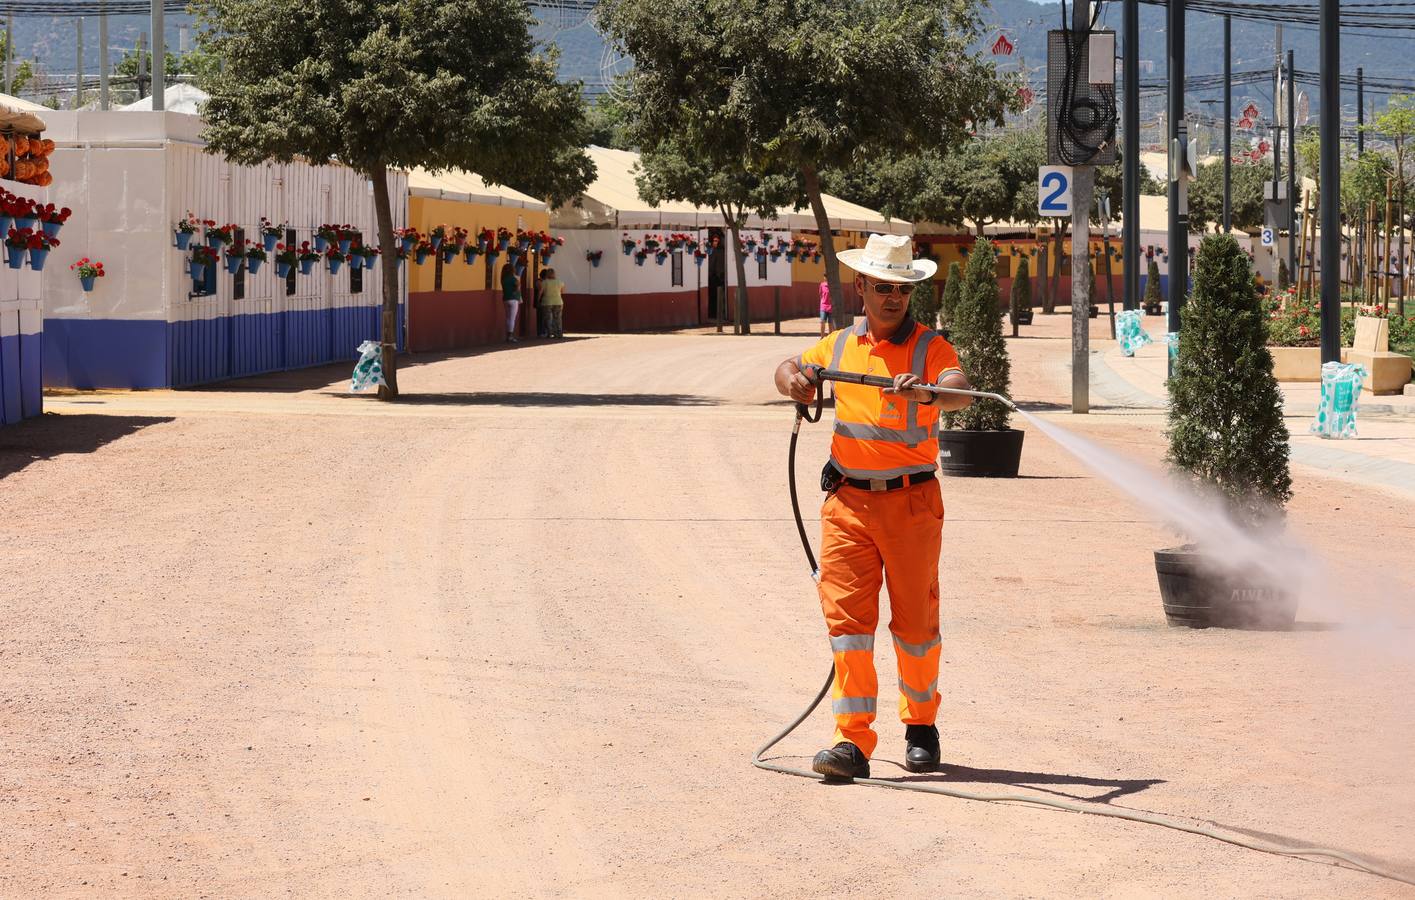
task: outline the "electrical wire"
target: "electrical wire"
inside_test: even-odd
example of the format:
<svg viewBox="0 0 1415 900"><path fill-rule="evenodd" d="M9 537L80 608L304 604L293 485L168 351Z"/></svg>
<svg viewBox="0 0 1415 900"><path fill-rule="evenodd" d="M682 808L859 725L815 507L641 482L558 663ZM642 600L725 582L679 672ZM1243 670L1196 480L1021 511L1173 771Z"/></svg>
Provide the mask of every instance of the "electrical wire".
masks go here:
<svg viewBox="0 0 1415 900"><path fill-rule="evenodd" d="M1078 34L1070 25L1067 0L1061 0L1062 28L1064 51L1061 98L1055 113L1056 153L1066 165L1090 165L1106 148L1114 146L1118 117L1114 85L1091 85L1087 74L1085 96L1078 95L1083 56L1087 56L1089 41L1100 13L1100 5L1094 7L1084 30Z"/></svg>
<svg viewBox="0 0 1415 900"><path fill-rule="evenodd" d="M1356 855L1325 847L1284 847L1274 843L1244 837L1206 824L1186 822L1173 817L1092 802L1060 800L1038 795L970 791L917 781L876 778L854 778L853 784L938 795L981 802L1038 806L1070 812L1118 819L1157 826L1204 837L1252 850L1286 857L1327 859L1355 870L1397 882L1415 885L1415 878L1395 872ZM763 770L815 780L820 780L819 774L765 760L763 756L804 722L816 709L830 690L834 677L833 663L825 681L805 709L784 728L759 747L751 758L752 765ZM801 421L819 421L822 403L818 394L814 418L810 418L804 405L798 404L789 449L788 471L790 475L792 509L813 579L818 577L816 559L807 537L795 488L795 460Z"/></svg>

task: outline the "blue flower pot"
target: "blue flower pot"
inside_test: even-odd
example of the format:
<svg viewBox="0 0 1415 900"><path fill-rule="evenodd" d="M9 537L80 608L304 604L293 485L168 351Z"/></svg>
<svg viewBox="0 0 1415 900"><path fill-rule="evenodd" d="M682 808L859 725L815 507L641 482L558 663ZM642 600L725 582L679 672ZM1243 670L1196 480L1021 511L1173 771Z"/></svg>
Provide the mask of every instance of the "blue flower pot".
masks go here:
<svg viewBox="0 0 1415 900"><path fill-rule="evenodd" d="M656 264L661 266L666 262L667 256L663 254L656 254L655 258Z"/></svg>
<svg viewBox="0 0 1415 900"><path fill-rule="evenodd" d="M636 265L641 266L645 265L646 257L642 257L636 256L635 261Z"/></svg>
<svg viewBox="0 0 1415 900"><path fill-rule="evenodd" d="M316 235L313 242L314 248L316 252L323 253L329 246L327 239L317 234Z"/></svg>
<svg viewBox="0 0 1415 900"><path fill-rule="evenodd" d="M258 272L263 263L261 259L253 257L248 257L246 261L247 268L250 273L254 274Z"/></svg>
<svg viewBox="0 0 1415 900"><path fill-rule="evenodd" d="M488 248L488 242L484 239L478 237L476 248L477 252L485 254Z"/></svg>
<svg viewBox="0 0 1415 900"><path fill-rule="evenodd" d="M623 254L627 256L632 255L634 248L633 246L625 246L623 249Z"/></svg>
<svg viewBox="0 0 1415 900"><path fill-rule="evenodd" d="M7 236L9 231L13 226L14 222L13 218L7 215L0 215L0 240Z"/></svg>
<svg viewBox="0 0 1415 900"><path fill-rule="evenodd" d="M20 229L27 229L34 230L37 223L37 217L29 216L29 217L16 218L16 227Z"/></svg>
<svg viewBox="0 0 1415 900"><path fill-rule="evenodd" d="M176 247L183 252L189 249L192 236L192 233L178 230L175 234ZM0 219L0 225L4 225L4 232L8 234L8 218Z"/></svg>
<svg viewBox="0 0 1415 900"><path fill-rule="evenodd" d="M83 292L92 292L96 280L96 276L90 276L88 277L80 277L80 281Z"/></svg>
<svg viewBox="0 0 1415 900"><path fill-rule="evenodd" d="M503 251L507 249L509 242L509 238L500 238L497 242L497 247L498 251Z"/></svg>
<svg viewBox="0 0 1415 900"><path fill-rule="evenodd" d="M189 264L189 271L193 281L201 282L205 280L206 266L207 265L193 262Z"/></svg>
<svg viewBox="0 0 1415 900"><path fill-rule="evenodd" d="M442 256L444 265L450 265L456 257L457 253L455 246L449 246L451 245L442 247Z"/></svg>
<svg viewBox="0 0 1415 900"><path fill-rule="evenodd" d="M311 274L313 266L316 261L309 259L300 260L300 275L307 275Z"/></svg>
<svg viewBox="0 0 1415 900"><path fill-rule="evenodd" d="M530 248L531 244L530 240L519 240L518 243L518 249L523 252L524 252Z"/></svg>
<svg viewBox="0 0 1415 900"><path fill-rule="evenodd" d="M704 261L705 257L699 257L695 256L694 259L696 265L701 267Z"/></svg>
<svg viewBox="0 0 1415 900"><path fill-rule="evenodd" d="M26 254L26 249L17 249L6 245L6 261L8 266L13 269L20 269L24 262Z"/></svg>
<svg viewBox="0 0 1415 900"><path fill-rule="evenodd" d="M363 257L357 253L349 257L349 266L351 270L361 270L363 267Z"/></svg>
<svg viewBox="0 0 1415 900"><path fill-rule="evenodd" d="M205 238L208 247L216 249L221 246L222 242L221 238L212 231L207 231Z"/></svg>
<svg viewBox="0 0 1415 900"><path fill-rule="evenodd" d="M372 257L363 257L363 265L366 270L372 270L378 259L377 255Z"/></svg>
<svg viewBox="0 0 1415 900"><path fill-rule="evenodd" d="M56 237L62 228L62 223L50 222L43 222L42 227L45 234L49 237Z"/></svg>
<svg viewBox="0 0 1415 900"><path fill-rule="evenodd" d="M417 265L423 265L429 253L423 250L419 250L415 256L415 261Z"/></svg>
<svg viewBox="0 0 1415 900"><path fill-rule="evenodd" d="M337 274L342 264L342 260L335 258L330 258L328 261L328 269L331 274Z"/></svg>
<svg viewBox="0 0 1415 900"><path fill-rule="evenodd" d="M434 252L435 251L439 250L443 242L443 237L432 236L429 241Z"/></svg>
<svg viewBox="0 0 1415 900"><path fill-rule="evenodd" d="M596 268L600 266L600 259L592 259L591 262L592 267Z"/></svg>
<svg viewBox="0 0 1415 900"><path fill-rule="evenodd" d="M35 271L42 271L46 260L51 251L44 249L30 249L29 254L30 268Z"/></svg>
<svg viewBox="0 0 1415 900"><path fill-rule="evenodd" d="M541 252L544 247L544 242L540 239L536 239L533 243L536 252Z"/></svg>
<svg viewBox="0 0 1415 900"><path fill-rule="evenodd" d="M407 252L412 250L417 241L416 237L406 236L400 239L403 251Z"/></svg>
<svg viewBox="0 0 1415 900"><path fill-rule="evenodd" d="M227 256L225 262L227 272L234 275L239 269L243 258L237 257Z"/></svg>
<svg viewBox="0 0 1415 900"><path fill-rule="evenodd" d="M277 261L275 265L277 277L281 279L287 279L292 267L289 263Z"/></svg>
<svg viewBox="0 0 1415 900"><path fill-rule="evenodd" d="M469 247L464 254L465 262L469 265L474 265L478 258L480 252L478 249Z"/></svg>
<svg viewBox="0 0 1415 900"><path fill-rule="evenodd" d="M277 243L279 242L280 234L265 234L263 237L263 248L267 254L274 252Z"/></svg>
<svg viewBox="0 0 1415 900"><path fill-rule="evenodd" d="M520 265L515 267L515 273L518 278L523 277L525 272L525 265Z"/></svg>
<svg viewBox="0 0 1415 900"><path fill-rule="evenodd" d="M340 252L347 255L352 244L352 239L340 239L338 242Z"/></svg>

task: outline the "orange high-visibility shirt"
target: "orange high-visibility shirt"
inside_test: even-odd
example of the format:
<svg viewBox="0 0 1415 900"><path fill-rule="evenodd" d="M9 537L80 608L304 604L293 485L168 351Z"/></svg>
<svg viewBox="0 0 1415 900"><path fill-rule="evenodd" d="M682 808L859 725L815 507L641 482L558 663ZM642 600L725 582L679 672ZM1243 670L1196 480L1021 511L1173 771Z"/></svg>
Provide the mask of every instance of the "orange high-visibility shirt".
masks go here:
<svg viewBox="0 0 1415 900"><path fill-rule="evenodd" d="M850 478L887 479L902 475L936 470L939 451L937 433L939 409L931 405L921 405L875 387L835 382L835 421L831 457L838 469ZM952 372L962 373L954 346L937 334L906 317L892 337L876 344L869 335L867 321L863 316L855 327L834 332L797 358L797 366L816 365L835 370L890 377L910 372L933 384Z"/></svg>

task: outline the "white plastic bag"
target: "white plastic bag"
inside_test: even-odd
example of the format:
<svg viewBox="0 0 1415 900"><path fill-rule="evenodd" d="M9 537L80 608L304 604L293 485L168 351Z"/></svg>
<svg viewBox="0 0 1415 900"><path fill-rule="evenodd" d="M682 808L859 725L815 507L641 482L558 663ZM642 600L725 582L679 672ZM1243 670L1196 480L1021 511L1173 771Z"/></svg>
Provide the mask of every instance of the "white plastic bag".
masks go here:
<svg viewBox="0 0 1415 900"><path fill-rule="evenodd" d="M1137 350L1154 341L1142 326L1142 317L1143 313L1139 310L1125 310L1118 313L1116 317L1117 336L1123 356L1133 357Z"/></svg>
<svg viewBox="0 0 1415 900"><path fill-rule="evenodd" d="M1321 392L1318 410L1309 432L1325 438L1353 438L1357 436L1357 426L1356 421L1361 389L1367 373L1362 365L1354 363L1346 364L1334 362L1323 363L1321 371Z"/></svg>
<svg viewBox="0 0 1415 900"><path fill-rule="evenodd" d="M365 341L357 348L361 355L355 366L352 378L351 390L358 392L370 387L375 387L386 384L383 374L381 359L381 343L374 341Z"/></svg>

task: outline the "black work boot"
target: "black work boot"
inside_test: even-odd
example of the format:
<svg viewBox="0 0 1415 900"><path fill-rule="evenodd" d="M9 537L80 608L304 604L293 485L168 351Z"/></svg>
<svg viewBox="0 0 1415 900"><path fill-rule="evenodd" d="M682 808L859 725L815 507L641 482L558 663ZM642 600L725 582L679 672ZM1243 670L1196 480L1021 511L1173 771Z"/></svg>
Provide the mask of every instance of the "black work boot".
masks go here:
<svg viewBox="0 0 1415 900"><path fill-rule="evenodd" d="M906 728L906 755L905 766L908 771L919 773L937 771L940 757L939 733L935 725L910 724Z"/></svg>
<svg viewBox="0 0 1415 900"><path fill-rule="evenodd" d="M812 766L813 771L824 776L828 779L841 779L868 778L870 774L869 762L859 747L849 741L841 741L832 748L820 751L815 755Z"/></svg>

